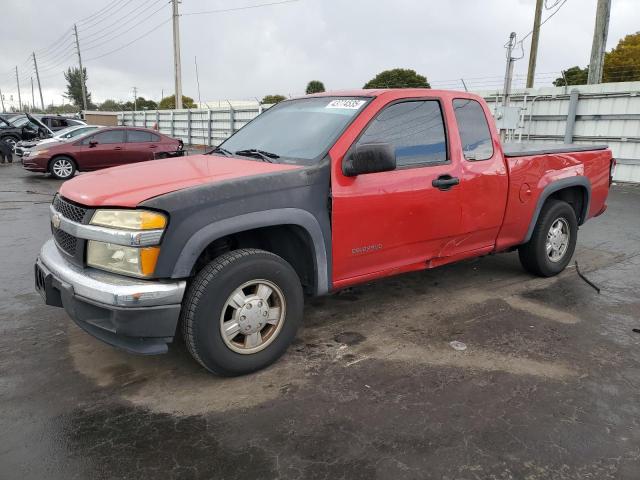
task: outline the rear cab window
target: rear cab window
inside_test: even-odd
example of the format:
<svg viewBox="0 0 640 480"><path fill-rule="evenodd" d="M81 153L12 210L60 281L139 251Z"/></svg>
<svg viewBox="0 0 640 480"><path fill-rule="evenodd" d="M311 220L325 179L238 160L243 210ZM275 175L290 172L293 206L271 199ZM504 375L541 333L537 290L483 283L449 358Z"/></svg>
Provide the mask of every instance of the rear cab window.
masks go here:
<svg viewBox="0 0 640 480"><path fill-rule="evenodd" d="M396 103L386 107L372 120L358 140L356 145L371 143L390 143L394 150L398 169L441 164L448 162L446 133L441 106L439 100L409 100Z"/></svg>
<svg viewBox="0 0 640 480"><path fill-rule="evenodd" d="M471 161L478 161L490 159L493 155L493 143L488 123L483 109L479 102L471 99L453 99L453 106L461 141L463 154L465 159Z"/></svg>

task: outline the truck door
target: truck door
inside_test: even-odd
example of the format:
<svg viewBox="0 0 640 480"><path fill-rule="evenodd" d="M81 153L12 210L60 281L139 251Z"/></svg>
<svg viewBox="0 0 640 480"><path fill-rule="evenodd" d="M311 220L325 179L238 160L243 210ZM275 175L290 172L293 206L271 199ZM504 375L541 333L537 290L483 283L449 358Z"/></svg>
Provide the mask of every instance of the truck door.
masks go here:
<svg viewBox="0 0 640 480"><path fill-rule="evenodd" d="M396 153L397 170L345 177L339 165L333 170L332 199L333 285L337 288L364 280L415 269L425 268L428 260L439 256L449 242L454 242L461 232L461 213L458 189L455 183L459 175L459 166L450 156L441 102L436 99L400 100L387 105L372 119L351 147L355 148L358 144L384 142L391 144Z"/></svg>
<svg viewBox="0 0 640 480"><path fill-rule="evenodd" d="M503 221L508 192L508 178L505 162L495 129L491 130L488 121L490 112L476 100L467 98L454 98L452 102L457 128L459 135L459 146L456 138L452 143L452 156L461 166L459 192L462 209L462 226L464 237L456 246L456 255L480 250L493 249L498 233Z"/></svg>

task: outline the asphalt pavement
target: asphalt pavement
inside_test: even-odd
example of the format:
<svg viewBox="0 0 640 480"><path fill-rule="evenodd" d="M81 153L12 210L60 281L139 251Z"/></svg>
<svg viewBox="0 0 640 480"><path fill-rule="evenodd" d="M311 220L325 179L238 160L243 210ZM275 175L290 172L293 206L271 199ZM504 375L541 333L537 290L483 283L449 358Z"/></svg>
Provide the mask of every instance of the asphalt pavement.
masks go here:
<svg viewBox="0 0 640 480"><path fill-rule="evenodd" d="M307 302L304 325L295 343L278 363L260 373L233 379L213 377L191 359L180 341L164 357L136 357L100 343L75 326L62 309L45 306L33 287L32 268L40 247L50 235L47 208L60 183L42 175L24 172L19 164L0 164L0 479L234 478L333 479L640 479L640 332L640 266L640 186L614 185L607 212L580 228L576 258L584 275L602 290L600 294L578 276L574 265L554 279L533 278L520 268L516 253L497 255L380 281ZM465 350L452 349L451 341L463 342Z"/></svg>

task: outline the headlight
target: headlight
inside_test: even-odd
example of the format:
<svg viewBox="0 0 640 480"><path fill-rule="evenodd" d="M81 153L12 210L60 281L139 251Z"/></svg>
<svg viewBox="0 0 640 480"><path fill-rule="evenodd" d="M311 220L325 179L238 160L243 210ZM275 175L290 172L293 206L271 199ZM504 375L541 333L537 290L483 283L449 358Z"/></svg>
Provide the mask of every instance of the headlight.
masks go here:
<svg viewBox="0 0 640 480"><path fill-rule="evenodd" d="M36 150L32 152L30 156L36 156L44 154L48 152L47 148L42 150Z"/></svg>
<svg viewBox="0 0 640 480"><path fill-rule="evenodd" d="M162 214L155 212L144 210L97 210L94 214L91 220L90 224L113 228L119 228L131 230L140 230L163 229L166 225L166 217Z"/></svg>
<svg viewBox="0 0 640 480"><path fill-rule="evenodd" d="M130 247L90 240L87 249L87 265L117 273L139 277L149 277L153 275L160 250L160 247L146 247L142 248Z"/></svg>
<svg viewBox="0 0 640 480"><path fill-rule="evenodd" d="M87 246L87 265L120 274L146 278L151 277L154 272L160 250L159 243L163 231L167 224L167 218L164 214L147 210L100 209L95 212L90 222L91 225L105 227L113 232L119 239L111 243L107 237L104 241L90 240ZM137 242L125 241L120 245L124 232L127 237L133 235L139 239L143 237L147 240L146 246L136 247ZM150 236L154 236L154 240L150 241Z"/></svg>

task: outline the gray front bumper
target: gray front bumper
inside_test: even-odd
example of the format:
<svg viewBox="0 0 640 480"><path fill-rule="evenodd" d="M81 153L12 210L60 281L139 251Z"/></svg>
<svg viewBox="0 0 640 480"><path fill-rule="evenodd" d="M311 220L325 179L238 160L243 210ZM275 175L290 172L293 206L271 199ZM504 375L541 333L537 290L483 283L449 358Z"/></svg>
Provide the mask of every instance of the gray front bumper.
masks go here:
<svg viewBox="0 0 640 480"><path fill-rule="evenodd" d="M35 287L42 295L48 305L63 307L76 323L87 332L112 345L134 353L147 354L163 353L167 351L167 345L174 337L186 285L186 281L153 281L130 278L90 268L79 268L67 261L57 248L53 240L48 240L42 248L35 266Z"/></svg>

